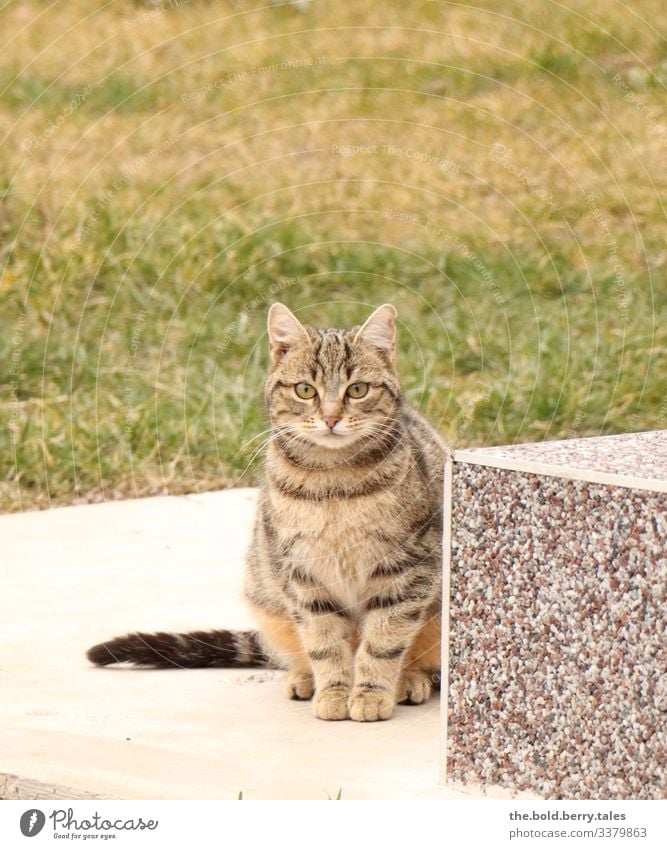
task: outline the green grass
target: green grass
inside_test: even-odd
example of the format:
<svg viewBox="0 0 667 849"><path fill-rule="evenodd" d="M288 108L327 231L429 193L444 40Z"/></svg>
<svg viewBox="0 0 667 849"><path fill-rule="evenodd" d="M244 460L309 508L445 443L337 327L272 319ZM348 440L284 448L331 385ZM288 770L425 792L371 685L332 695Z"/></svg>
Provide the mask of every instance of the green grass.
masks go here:
<svg viewBox="0 0 667 849"><path fill-rule="evenodd" d="M391 300L400 311L399 362L406 395L458 446L540 440L666 427L667 325L664 236L664 131L660 128L666 51L658 32L666 17L660 3L642 0L629 9L605 6L605 28L597 26L594 5L586 22L562 7L488 2L477 8L434 3L349 5L319 2L305 15L291 9L202 2L167 7L141 24L142 3L110 4L84 19L91 7L78 1L52 8L17 1L0 13L6 49L0 52L0 117L8 137L0 152L3 180L0 201L0 381L4 427L0 434L0 509L10 511L86 501L249 485L257 481L256 435L265 428L260 391L266 362L265 314L268 303L279 298L308 323L356 324L377 304Z"/></svg>

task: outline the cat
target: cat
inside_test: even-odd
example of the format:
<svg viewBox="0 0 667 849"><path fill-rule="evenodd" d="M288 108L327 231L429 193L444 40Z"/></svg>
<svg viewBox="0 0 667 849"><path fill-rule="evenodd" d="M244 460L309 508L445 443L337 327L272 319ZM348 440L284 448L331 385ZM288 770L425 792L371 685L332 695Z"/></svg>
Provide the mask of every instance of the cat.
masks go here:
<svg viewBox="0 0 667 849"><path fill-rule="evenodd" d="M270 363L264 393L271 428L252 539L246 563L245 594L259 631L235 632L225 630L182 634L132 634L92 647L86 656L97 665L125 662L154 667L183 666L266 667L287 669L284 688L289 699L312 700L314 716L324 720L376 721L390 719L397 703L420 704L427 701L440 672L443 470L449 448L432 427L403 401L396 364L396 309L388 303L377 308L361 327L344 330L305 327L285 305L274 303L268 313Z"/></svg>

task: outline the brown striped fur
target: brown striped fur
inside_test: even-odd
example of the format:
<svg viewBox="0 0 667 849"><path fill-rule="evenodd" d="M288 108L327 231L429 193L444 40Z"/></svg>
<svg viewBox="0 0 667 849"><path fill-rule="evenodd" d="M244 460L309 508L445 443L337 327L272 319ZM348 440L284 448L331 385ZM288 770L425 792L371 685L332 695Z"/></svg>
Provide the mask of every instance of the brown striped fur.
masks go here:
<svg viewBox="0 0 667 849"><path fill-rule="evenodd" d="M317 329L302 325L286 307L275 303L268 314L271 362L265 386L265 398L271 426L253 536L247 560L245 593L258 626L258 633L211 632L207 635L131 635L91 649L88 656L97 664L125 661L153 665L191 665L190 652L204 665L235 665L232 648L238 648L240 660L287 668L285 690L290 699L313 699L313 713L321 719L371 721L390 718L397 702L417 704L427 701L440 670L442 488L446 446L430 425L403 402L395 360L395 309L388 304L378 308L362 326L347 330ZM158 657L150 663L150 641L157 639Z"/></svg>

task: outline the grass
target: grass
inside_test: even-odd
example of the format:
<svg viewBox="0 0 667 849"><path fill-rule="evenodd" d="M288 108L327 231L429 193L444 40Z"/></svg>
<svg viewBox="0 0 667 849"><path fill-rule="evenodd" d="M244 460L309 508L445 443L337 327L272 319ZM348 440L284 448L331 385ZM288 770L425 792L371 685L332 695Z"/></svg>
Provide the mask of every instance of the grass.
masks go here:
<svg viewBox="0 0 667 849"><path fill-rule="evenodd" d="M400 366L406 395L458 446L541 440L665 427L667 368L664 220L667 57L664 4L640 0L631 7L599 1L585 7L484 1L474 5L427 2L313 3L305 14L288 5L237 2L149 4L40 3L16 1L0 10L0 129L5 140L0 149L0 379L3 428L0 434L0 510L11 511L98 500L255 484L259 467L252 438L264 428L260 389L266 362L266 304L280 297L308 323L355 324L380 302L395 302L400 314Z"/></svg>

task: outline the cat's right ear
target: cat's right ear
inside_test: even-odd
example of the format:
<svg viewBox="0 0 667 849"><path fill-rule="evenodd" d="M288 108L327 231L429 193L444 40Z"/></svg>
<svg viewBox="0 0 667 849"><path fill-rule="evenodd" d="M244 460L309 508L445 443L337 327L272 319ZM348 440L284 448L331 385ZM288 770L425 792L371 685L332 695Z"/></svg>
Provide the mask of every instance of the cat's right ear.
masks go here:
<svg viewBox="0 0 667 849"><path fill-rule="evenodd" d="M270 308L268 314L268 332L272 365L276 366L288 350L300 342L308 341L309 338L307 332L303 326L288 308L281 303L274 303Z"/></svg>

